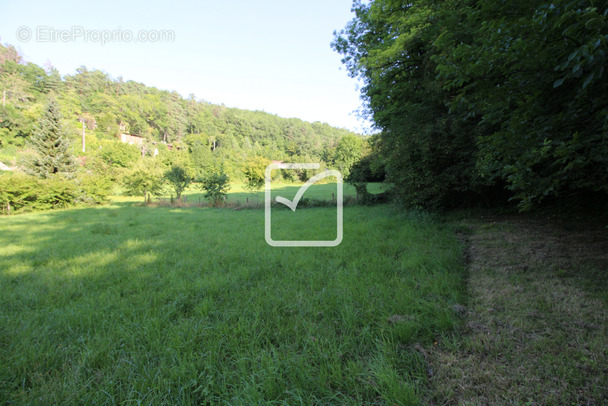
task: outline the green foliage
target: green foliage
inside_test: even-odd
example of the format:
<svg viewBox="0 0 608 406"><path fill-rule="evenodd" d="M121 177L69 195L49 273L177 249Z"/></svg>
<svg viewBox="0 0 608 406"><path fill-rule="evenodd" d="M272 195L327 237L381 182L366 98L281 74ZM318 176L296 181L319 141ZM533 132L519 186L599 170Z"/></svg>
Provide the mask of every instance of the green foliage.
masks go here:
<svg viewBox="0 0 608 406"><path fill-rule="evenodd" d="M73 181L55 177L53 177L40 182L40 186L36 191L36 199L32 207L33 210L46 210L58 208L66 208L72 206L74 206L80 194L77 185Z"/></svg>
<svg viewBox="0 0 608 406"><path fill-rule="evenodd" d="M454 112L464 118L475 116L486 129L478 142L480 150L477 168L489 183L498 179L506 183L524 210L551 196L563 196L590 191L608 192L608 112L603 95L608 92L608 85L602 78L608 59L608 5L586 0L570 1L561 0L552 2L534 1L516 7L481 1L482 7L469 11L466 17L470 25L477 28L475 34L463 41L445 29L438 44L441 49L438 69L447 89L458 89L458 96L450 103Z"/></svg>
<svg viewBox="0 0 608 406"><path fill-rule="evenodd" d="M256 156L258 157L251 158L246 164L243 171L245 176L246 182L246 188L251 192L256 192L263 188L265 183L265 172L266 168L270 163L270 161L262 157Z"/></svg>
<svg viewBox="0 0 608 406"><path fill-rule="evenodd" d="M474 170L475 134L471 126L466 125L450 115L445 105L452 96L436 80L437 75L433 58L435 51L433 45L449 13L441 10L439 3L431 1L420 1L404 4L387 0L376 0L369 4L355 3L356 17L336 38L332 46L344 56L343 60L352 76L358 76L364 81L363 96L368 108L368 114L382 131L379 145L388 178L395 188L402 202L410 206L423 206L427 208L443 207L457 200L457 196L473 190L476 186Z"/></svg>
<svg viewBox="0 0 608 406"><path fill-rule="evenodd" d="M351 75L360 77L365 85L362 90L368 114L382 132L380 145L388 176L405 204L430 208L445 207L459 201L478 200L489 192L500 199L504 194L499 191L505 184L524 210L548 197L608 191L608 115L604 96L608 91L607 82L602 79L608 56L608 5L589 0L536 1L516 3L484 0L416 1L405 4L388 0L375 0L369 3L355 2L356 17L336 38L332 46L342 55Z"/></svg>
<svg viewBox="0 0 608 406"><path fill-rule="evenodd" d="M384 173L383 168L377 166L375 159L378 158L374 155L367 155L361 159L352 166L348 175L344 180L356 189L357 196L357 200L365 204L379 201L385 199L386 196L379 197L370 193L367 188L368 183L373 182L380 182L384 181Z"/></svg>
<svg viewBox="0 0 608 406"><path fill-rule="evenodd" d="M162 192L163 188L164 176L162 169L155 159L145 158L139 162L125 174L123 175L122 182L128 195L136 196L143 196L145 202L149 202L151 195L156 195Z"/></svg>
<svg viewBox="0 0 608 406"><path fill-rule="evenodd" d="M10 131L6 128L0 128L0 147L5 147L9 145L12 138L10 134Z"/></svg>
<svg viewBox="0 0 608 406"><path fill-rule="evenodd" d="M348 175L351 167L361 158L364 142L361 138L354 135L346 135L340 139L333 155L332 164L338 168L344 176Z"/></svg>
<svg viewBox="0 0 608 406"><path fill-rule="evenodd" d="M103 159L103 161L115 167L126 168L131 166L140 159L141 155L140 150L136 146L120 142L121 141L107 141L102 144L102 149L99 156Z"/></svg>
<svg viewBox="0 0 608 406"><path fill-rule="evenodd" d="M51 97L39 122L36 131L29 141L31 147L34 151L34 155L30 157L24 162L26 170L31 174L43 178L47 178L57 174L66 175L75 171L75 162L70 150L70 144L62 127L58 104L54 97Z"/></svg>
<svg viewBox="0 0 608 406"><path fill-rule="evenodd" d="M217 157L215 157L210 147L208 138L203 134L189 134L185 139L185 144L188 146L188 150L196 178L201 178L205 174L213 171L217 164Z"/></svg>
<svg viewBox="0 0 608 406"><path fill-rule="evenodd" d="M183 192L195 178L197 174L189 154L187 150L183 149L180 150L175 149L165 152L159 157L166 166L167 168L164 174L165 179L175 191L178 201L181 201L181 196Z"/></svg>
<svg viewBox="0 0 608 406"><path fill-rule="evenodd" d="M284 161L304 159L308 162L321 162L330 148L333 152L341 138L352 133L344 129L334 128L324 123L310 123L297 119L285 119L260 111L247 111L204 102L191 95L185 99L175 92L164 91L135 82L111 77L106 73L81 66L72 74L61 77L55 68L44 69L32 63L25 63L13 46L0 46L0 87L6 90L6 105L0 108L0 149L24 146L42 112L43 105L51 91L56 97L64 120L63 125L68 138L80 137L81 125L78 119L85 118L88 127L87 140L87 172L106 173L116 180L124 168L129 168L141 159L140 155L149 156L157 149L163 162L170 168L175 150L187 155L194 172L193 177L198 179L222 166L232 180L244 181L243 166L253 157ZM147 141L140 148L115 141L118 133L127 133L144 137ZM90 167L97 156L104 162L103 171ZM299 178L305 180L309 174L304 171Z"/></svg>
<svg viewBox="0 0 608 406"><path fill-rule="evenodd" d="M201 189L205 192L204 196L209 200L214 207L218 207L222 206L226 198L227 193L230 189L230 180L228 175L222 169L218 171L210 173L203 177L201 181Z"/></svg>
<svg viewBox="0 0 608 406"><path fill-rule="evenodd" d="M76 180L78 186L82 193L77 201L86 204L100 204L108 202L108 197L112 194L114 187L114 183L109 176L98 174L92 174L82 173L77 176Z"/></svg>
<svg viewBox="0 0 608 406"><path fill-rule="evenodd" d="M72 207L78 205L86 205L102 203L111 192L111 183L103 178L87 176L82 176L74 181L59 177L41 178L19 173L5 173L0 176L0 212L6 214L45 210Z"/></svg>
<svg viewBox="0 0 608 406"><path fill-rule="evenodd" d="M174 190L176 194L177 200L181 202L181 197L183 192L189 185L193 181L193 177L191 171L186 166L182 164L177 163L172 165L164 174L164 177Z"/></svg>
<svg viewBox="0 0 608 406"><path fill-rule="evenodd" d="M34 201L36 200L35 195L37 189L39 185L39 181L34 177L21 174L13 174L9 173L0 175L0 205L3 213L8 214L22 210L26 211L28 206L32 206Z"/></svg>

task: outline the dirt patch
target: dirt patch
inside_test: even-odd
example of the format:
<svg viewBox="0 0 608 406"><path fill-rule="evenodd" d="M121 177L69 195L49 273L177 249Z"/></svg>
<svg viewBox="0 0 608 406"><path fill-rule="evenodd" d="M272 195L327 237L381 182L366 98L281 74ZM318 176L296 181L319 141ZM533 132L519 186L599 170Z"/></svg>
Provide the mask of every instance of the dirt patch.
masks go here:
<svg viewBox="0 0 608 406"><path fill-rule="evenodd" d="M463 316L463 328L453 336L444 338L430 350L428 359L434 374L430 379L431 391L426 403L438 405L477 405L500 404L551 405L608 405L608 229L602 224L550 222L539 219L513 218L468 221L461 226L465 232L460 235L467 246L469 303L457 312Z"/></svg>

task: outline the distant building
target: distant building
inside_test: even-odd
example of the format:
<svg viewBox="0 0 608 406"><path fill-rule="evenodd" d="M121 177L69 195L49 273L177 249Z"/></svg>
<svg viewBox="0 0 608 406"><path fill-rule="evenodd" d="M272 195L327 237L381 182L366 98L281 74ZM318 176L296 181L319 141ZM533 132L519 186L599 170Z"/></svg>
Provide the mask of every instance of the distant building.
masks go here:
<svg viewBox="0 0 608 406"><path fill-rule="evenodd" d="M139 147L142 152L142 155L145 155L148 145L146 145L147 139L143 137L131 134L121 133L119 137L121 142L125 143ZM153 152L153 156L158 156L158 149L154 146ZM153 144L157 144L154 141Z"/></svg>
<svg viewBox="0 0 608 406"><path fill-rule="evenodd" d="M122 133L121 132L120 137L121 142L133 145L141 146L145 144L146 140L146 138L139 136L130 134Z"/></svg>

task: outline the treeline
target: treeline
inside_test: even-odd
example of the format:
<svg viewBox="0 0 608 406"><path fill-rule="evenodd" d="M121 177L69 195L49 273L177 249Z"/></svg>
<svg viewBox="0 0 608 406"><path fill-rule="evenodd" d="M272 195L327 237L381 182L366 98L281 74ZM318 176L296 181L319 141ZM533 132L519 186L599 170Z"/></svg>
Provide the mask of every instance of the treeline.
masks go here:
<svg viewBox="0 0 608 406"><path fill-rule="evenodd" d="M271 160L290 162L320 162L322 170L327 167L338 168L347 176L352 165L369 151L368 143L362 136L318 122L310 123L297 119L284 119L267 113L241 110L199 101L192 95L186 99L174 92L162 91L136 82L113 79L101 71L89 71L82 66L75 74L63 77L52 67L42 68L32 63L25 63L13 46L0 46L0 90L3 96L0 111L0 161L12 165L14 170L0 175L0 213L11 213L103 203L114 192L120 189L123 193L140 196L148 203L153 196L173 196L180 205L182 193L194 184L202 190L212 206L222 206L232 181L243 181L251 191L259 190L264 183L264 170ZM277 176L284 181L306 181L314 171L298 171L278 171ZM122 134L133 134L144 138L128 137L135 145L124 143L118 138Z"/></svg>
<svg viewBox="0 0 608 406"><path fill-rule="evenodd" d="M13 46L0 46L0 89L2 100L0 112L0 157L12 157L25 147L35 128L50 94L54 94L57 99L66 132L73 142L75 152L82 156L100 155L104 157L119 154L122 147L114 145L118 133L129 133L144 137L148 140L144 153L152 154L163 142L221 164L234 180L242 177L242 164L250 158L259 156L274 160L334 163L340 138L355 135L347 130L332 127L326 123L310 123L295 118L287 119L263 112L236 109L197 100L194 94L185 99L177 93L157 89L137 82L114 78L103 72L80 67L75 74L62 76L52 65L44 68L30 62L26 64ZM79 139L82 123L86 126L86 153L81 152Z"/></svg>
<svg viewBox="0 0 608 406"><path fill-rule="evenodd" d="M374 0L366 3L357 0L352 4L356 16L335 38L333 46L341 55L351 75L363 79L362 93L369 113L381 133L376 141L375 158L365 165L384 168L401 201L409 205L438 208L483 202L494 204L514 199L524 211L549 199L608 193L608 84L604 70L608 63L608 4L604 1L582 0L537 0L500 2L488 0L420 0L408 1Z"/></svg>

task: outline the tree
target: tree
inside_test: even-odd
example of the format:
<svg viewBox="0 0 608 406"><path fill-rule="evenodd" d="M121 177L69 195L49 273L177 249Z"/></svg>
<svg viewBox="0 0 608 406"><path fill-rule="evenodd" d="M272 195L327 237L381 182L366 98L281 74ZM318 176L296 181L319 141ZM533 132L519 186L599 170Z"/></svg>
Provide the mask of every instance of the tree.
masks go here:
<svg viewBox="0 0 608 406"><path fill-rule="evenodd" d="M243 171L246 179L246 189L253 193L259 191L263 187L265 183L265 172L266 168L271 162L265 158L257 156L248 161L245 166Z"/></svg>
<svg viewBox="0 0 608 406"><path fill-rule="evenodd" d="M478 121L485 131L477 142L479 149L477 168L485 182L502 182L513 194L521 209L528 209L547 198L608 191L608 106L605 96L608 92L608 84L603 75L608 62L608 3L589 0L536 0L519 3L477 1L477 7L455 8L472 32L467 38L458 34L459 27L452 24L444 27L436 43L439 53L437 57L439 78L447 89L458 91L450 104L453 113L466 121Z"/></svg>
<svg viewBox="0 0 608 406"><path fill-rule="evenodd" d="M209 146L205 134L190 134L185 138L185 142L188 146L188 150L192 164L196 173L196 177L198 178L202 177L205 173L212 171L216 164L216 160Z"/></svg>
<svg viewBox="0 0 608 406"><path fill-rule="evenodd" d="M347 176L353 164L354 164L361 158L364 142L361 138L354 135L344 135L338 142L333 158L333 164L337 166L345 177Z"/></svg>
<svg viewBox="0 0 608 406"><path fill-rule="evenodd" d="M139 149L134 145L132 145L118 141L107 141L102 144L100 156L106 162L115 167L124 168L130 167L140 159L141 153Z"/></svg>
<svg viewBox="0 0 608 406"><path fill-rule="evenodd" d="M61 122L61 117L59 111L59 107L54 97L51 97L38 124L36 131L30 140L30 144L36 155L29 158L25 163L26 171L41 178L46 178L56 175L69 175L75 171L75 161L70 151L70 143L64 132Z"/></svg>
<svg viewBox="0 0 608 406"><path fill-rule="evenodd" d="M189 186L193 179L191 171L187 166L179 163L176 163L171 165L170 169L167 170L164 175L165 178L173 188L176 194L177 201L181 203L181 199L183 191Z"/></svg>
<svg viewBox="0 0 608 406"><path fill-rule="evenodd" d="M370 199L370 194L367 189L367 184L370 182L380 182L384 181L384 168L376 161L377 157L373 153L362 158L352 166L348 175L344 180L355 187L357 194L357 199L360 199L364 202Z"/></svg>
<svg viewBox="0 0 608 406"><path fill-rule="evenodd" d="M214 207L220 207L223 203L230 188L230 180L228 175L224 171L222 167L220 170L206 175L201 182L201 187L205 192L205 198L209 199Z"/></svg>
<svg viewBox="0 0 608 406"><path fill-rule="evenodd" d="M608 194L608 119L606 97L608 83L603 77L608 58L608 3L591 0L532 0L524 2L499 2L487 0L417 0L409 2L374 0L370 2L354 1L355 18L336 37L333 46L341 54L350 74L364 80L362 91L368 114L381 132L382 150L389 178L404 202L429 208L441 207L491 196L501 200L514 196L524 210L548 198L596 192Z"/></svg>
<svg viewBox="0 0 608 406"><path fill-rule="evenodd" d="M354 2L356 17L336 36L333 46L342 56L351 76L363 79L362 96L366 104L365 114L373 120L377 129L381 131L381 154L386 165L387 175L402 203L411 206L435 208L448 206L477 190L478 183L475 178L476 122L464 122L449 112L447 105L456 92L445 90L437 77L434 43L446 25L458 25L460 21L454 18L453 1L420 0L411 2L397 2L389 0L376 0L370 3Z"/></svg>
<svg viewBox="0 0 608 406"><path fill-rule="evenodd" d="M144 202L149 202L151 195L159 194L163 190L164 181L162 169L158 164L158 162L151 158L147 158L140 161L128 172L123 176L123 183L129 195L140 195L144 197Z"/></svg>

